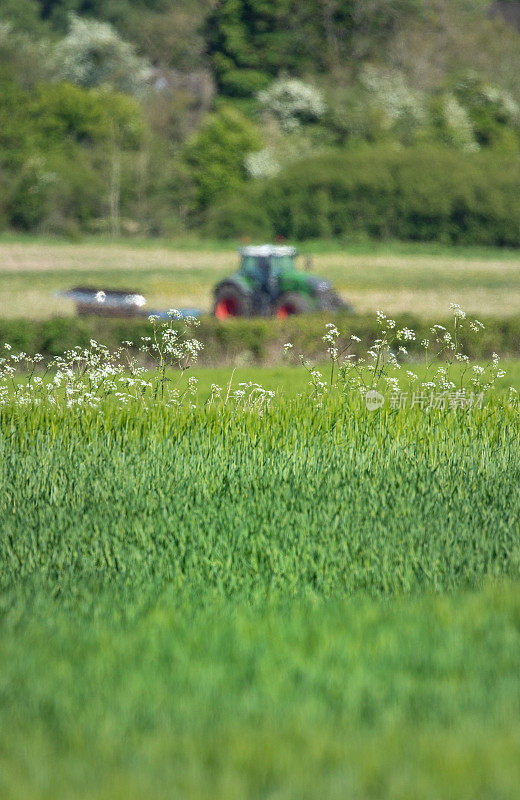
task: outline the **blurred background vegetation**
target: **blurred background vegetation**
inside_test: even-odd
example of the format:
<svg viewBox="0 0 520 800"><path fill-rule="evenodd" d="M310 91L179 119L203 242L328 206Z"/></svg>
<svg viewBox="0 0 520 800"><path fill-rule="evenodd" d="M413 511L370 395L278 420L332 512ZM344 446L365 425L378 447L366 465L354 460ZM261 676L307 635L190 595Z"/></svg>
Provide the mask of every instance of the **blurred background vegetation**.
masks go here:
<svg viewBox="0 0 520 800"><path fill-rule="evenodd" d="M194 231L198 236L309 239L337 237L344 240L394 239L505 246L520 246L520 3L473 0L175 0L0 0L0 229L73 237L85 234L177 236Z"/></svg>

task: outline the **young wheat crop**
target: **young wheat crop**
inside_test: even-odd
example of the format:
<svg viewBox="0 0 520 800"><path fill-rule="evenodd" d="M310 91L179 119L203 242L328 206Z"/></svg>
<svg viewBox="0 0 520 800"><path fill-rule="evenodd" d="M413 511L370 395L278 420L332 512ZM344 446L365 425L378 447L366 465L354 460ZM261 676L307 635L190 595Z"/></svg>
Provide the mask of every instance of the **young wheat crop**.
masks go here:
<svg viewBox="0 0 520 800"><path fill-rule="evenodd" d="M520 417L515 396L501 398L494 389L501 375L498 356L485 365L471 365L457 343L461 325L481 327L455 306L451 330L433 326L421 366L409 362L405 345L415 334L380 314L380 335L363 358L339 351L337 330L331 322L324 331L327 371L295 355L309 374L309 389L291 401L256 384L213 386L207 397L200 398L196 378L180 383L201 350L190 321L154 322L137 361L126 342L114 353L94 342L50 361L6 349L0 371L0 795L15 798L167 798L231 800L278 797L287 800L402 798L517 798L520 775L520 635L520 536Z"/></svg>

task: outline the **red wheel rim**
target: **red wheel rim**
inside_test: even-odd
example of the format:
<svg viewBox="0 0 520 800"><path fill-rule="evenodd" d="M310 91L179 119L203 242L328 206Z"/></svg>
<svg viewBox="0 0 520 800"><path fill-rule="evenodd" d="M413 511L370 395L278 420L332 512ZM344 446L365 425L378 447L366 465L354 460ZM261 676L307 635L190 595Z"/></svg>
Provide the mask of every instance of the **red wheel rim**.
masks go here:
<svg viewBox="0 0 520 800"><path fill-rule="evenodd" d="M220 299L216 304L215 309L215 317L219 319L225 319L231 316L239 316L237 303L235 299L231 297Z"/></svg>
<svg viewBox="0 0 520 800"><path fill-rule="evenodd" d="M282 319L286 318L290 315L298 313L293 304L287 303L277 308L276 313L276 317Z"/></svg>

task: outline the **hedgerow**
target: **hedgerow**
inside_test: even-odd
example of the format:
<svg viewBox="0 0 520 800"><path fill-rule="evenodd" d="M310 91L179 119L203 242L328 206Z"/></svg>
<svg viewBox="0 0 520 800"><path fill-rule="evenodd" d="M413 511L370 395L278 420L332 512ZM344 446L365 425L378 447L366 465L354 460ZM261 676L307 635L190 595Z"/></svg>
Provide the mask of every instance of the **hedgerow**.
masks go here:
<svg viewBox="0 0 520 800"><path fill-rule="evenodd" d="M258 205L269 219L264 233L300 240L328 237L347 238L362 235L375 239L398 239L460 244L494 245L520 247L520 161L516 155L490 151L462 152L437 146L403 147L389 145L338 150L301 160L285 169L282 173L259 186L244 190L241 215L237 202L214 210L212 219L218 221L222 235L235 236L248 233L251 222L250 204ZM262 220L259 215L255 220L255 235Z"/></svg>
<svg viewBox="0 0 520 800"><path fill-rule="evenodd" d="M305 353L312 358L319 358L323 351L321 339L324 323L330 319L318 313L305 316L305 321L296 316L285 320L256 318L228 320L224 323L210 317L201 317L198 335L204 343L204 349L199 356L199 364L209 366L235 364L238 359L256 364L276 363L282 359L282 347L288 341L293 342L296 351ZM130 319L113 319L98 317L57 317L48 320L36 321L9 319L0 320L0 342L8 342L16 349L31 353L40 353L46 358L51 358L78 345L84 347L93 339L103 342L109 349L116 349L123 340L139 343L141 337L149 335L150 325L146 318ZM488 358L496 351L505 356L520 356L520 316L500 319L482 317L485 327L478 338L461 334L465 352L473 359ZM359 344L354 343L354 352L362 352L377 336L378 329L375 315L353 315L340 313L334 316L334 321L340 332L340 343L346 342L353 333L362 340ZM430 323L411 315L398 315L395 320L400 327L409 327L416 331L417 340L409 343L409 354L412 358L421 352L420 341L429 336ZM440 319L441 324L448 325L449 319ZM137 345L130 350L137 352Z"/></svg>

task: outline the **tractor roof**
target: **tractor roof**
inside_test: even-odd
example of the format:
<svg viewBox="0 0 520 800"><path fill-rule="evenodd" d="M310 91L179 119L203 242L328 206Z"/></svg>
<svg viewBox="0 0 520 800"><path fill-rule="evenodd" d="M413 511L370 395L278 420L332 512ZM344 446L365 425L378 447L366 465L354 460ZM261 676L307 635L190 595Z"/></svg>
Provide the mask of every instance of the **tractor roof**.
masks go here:
<svg viewBox="0 0 520 800"><path fill-rule="evenodd" d="M298 253L294 247L277 245L264 244L259 246L248 246L240 248L239 251L242 256L264 257L277 256L294 256Z"/></svg>

